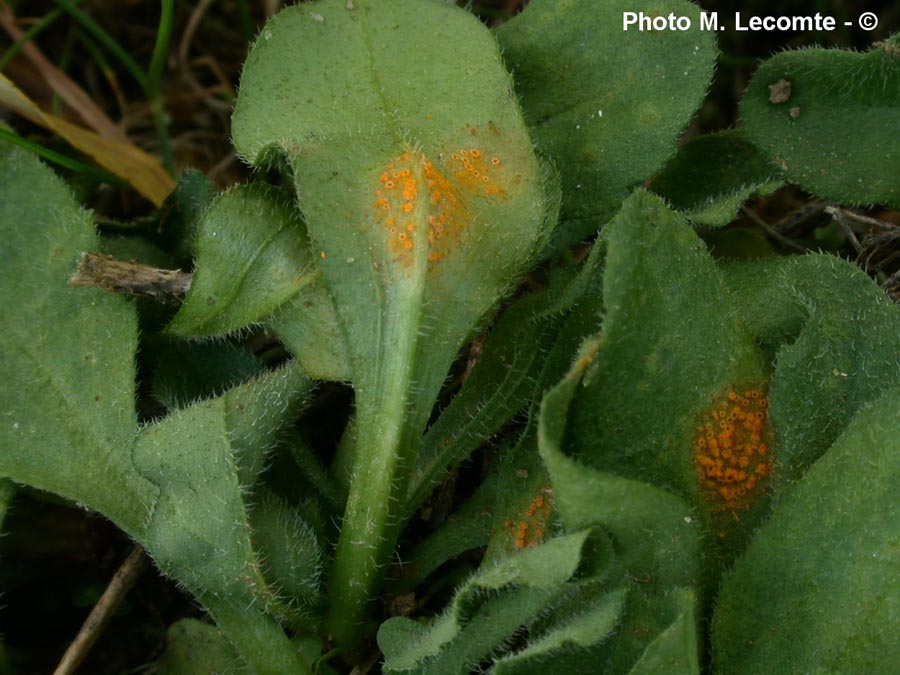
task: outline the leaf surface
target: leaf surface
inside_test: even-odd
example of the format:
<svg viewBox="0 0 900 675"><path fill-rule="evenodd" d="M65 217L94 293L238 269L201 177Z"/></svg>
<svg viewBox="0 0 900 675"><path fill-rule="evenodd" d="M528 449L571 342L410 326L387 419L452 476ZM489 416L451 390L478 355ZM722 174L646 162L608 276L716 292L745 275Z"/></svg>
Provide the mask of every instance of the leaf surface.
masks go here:
<svg viewBox="0 0 900 675"><path fill-rule="evenodd" d="M556 206L536 158L496 44L490 33L470 14L441 2L325 0L287 8L266 25L246 63L233 122L235 146L243 157L257 166L281 152L290 164L299 204L310 234L314 257L337 310L356 395L356 476L366 476L351 486L332 582L334 616L329 629L352 641L360 638L350 625L376 590L397 537L393 502L404 507L407 484L405 467L415 463L416 446L453 359L482 316L496 304L543 246ZM364 561L358 553L360 540L371 546Z"/></svg>
<svg viewBox="0 0 900 675"><path fill-rule="evenodd" d="M528 124L540 152L550 157L560 169L563 183L563 240L578 240L591 234L617 211L630 189L656 172L676 150L676 142L704 98L713 73L716 51L713 33L700 31L698 21L689 31L623 31L623 14L638 8L623 0L599 3L583 0L533 0L522 13L496 30L506 60L514 74ZM697 15L698 7L683 0L655 0L640 7L646 15Z"/></svg>
<svg viewBox="0 0 900 675"><path fill-rule="evenodd" d="M862 409L834 444L778 503L770 519L757 533L746 552L724 578L713 624L714 661L722 675L755 671L775 674L805 672L891 672L900 660L900 650L896 637L900 629L900 520L897 503L900 480L900 390L896 387Z"/></svg>
<svg viewBox="0 0 900 675"><path fill-rule="evenodd" d="M5 242L0 252L0 295L4 300L4 329L0 335L0 398L2 451L0 455L0 474L96 508L131 534L141 533L147 512L157 496L157 488L134 471L129 454L137 424L134 408L135 355L137 344L137 322L132 302L97 289L74 288L67 284L82 252L101 248L89 215L77 206L67 186L33 155L5 143L0 145L0 224Z"/></svg>
<svg viewBox="0 0 900 675"><path fill-rule="evenodd" d="M302 221L293 207L274 187L261 184L249 184L236 187L216 197L200 218L196 239L196 268L189 291L180 309L168 327L169 332L180 336L226 334L263 319L315 278Z"/></svg>
<svg viewBox="0 0 900 675"><path fill-rule="evenodd" d="M776 167L751 143L746 139L741 131L732 129L695 138L686 143L653 181L650 188L691 221L703 225L718 227L726 225L734 219L741 205L755 195L766 195L779 188L783 183Z"/></svg>
<svg viewBox="0 0 900 675"><path fill-rule="evenodd" d="M820 197L854 205L879 203L900 206L900 141L889 131L897 128L900 109L900 34L862 53L831 49L808 49L782 52L764 62L755 73L741 104L741 115L748 136L790 180Z"/></svg>

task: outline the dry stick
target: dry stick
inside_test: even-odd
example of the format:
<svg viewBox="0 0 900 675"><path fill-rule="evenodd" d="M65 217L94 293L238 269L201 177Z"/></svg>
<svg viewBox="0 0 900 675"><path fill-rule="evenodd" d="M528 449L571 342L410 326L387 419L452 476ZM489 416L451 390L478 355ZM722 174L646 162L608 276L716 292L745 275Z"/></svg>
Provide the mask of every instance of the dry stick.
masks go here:
<svg viewBox="0 0 900 675"><path fill-rule="evenodd" d="M112 615L139 577L145 566L147 559L141 547L137 545L128 557L116 572L100 599L94 607L60 661L53 675L71 675L78 667L101 634Z"/></svg>
<svg viewBox="0 0 900 675"><path fill-rule="evenodd" d="M160 269L136 263L119 261L109 256L93 253L85 253L74 275L70 278L69 283L74 286L96 286L111 292L134 295L174 304L180 304L191 285L192 274L178 270Z"/></svg>
<svg viewBox="0 0 900 675"><path fill-rule="evenodd" d="M825 210L839 225L855 250L859 258L863 248L849 222L844 211L838 207L828 206Z"/></svg>
<svg viewBox="0 0 900 675"><path fill-rule="evenodd" d="M865 261L862 261L862 255L864 248L856 236L849 221L852 219L864 224L873 225L886 230L890 229L890 224L885 222L870 218L836 207L828 207L826 210L840 226L857 252L857 262L861 264L867 272L870 272L870 266L869 261L871 253ZM882 270L880 265L877 265L874 273L878 282L883 285L887 283L888 279L888 275Z"/></svg>
<svg viewBox="0 0 900 675"><path fill-rule="evenodd" d="M776 240L780 243L792 249L805 253L809 250L788 238L776 230L766 222L757 214L745 206L742 206L741 209L751 220L762 228L768 235Z"/></svg>
<svg viewBox="0 0 900 675"><path fill-rule="evenodd" d="M889 231L898 229L898 226L888 221L885 221L854 212L846 209L837 208L843 215L849 219L876 227L880 229Z"/></svg>

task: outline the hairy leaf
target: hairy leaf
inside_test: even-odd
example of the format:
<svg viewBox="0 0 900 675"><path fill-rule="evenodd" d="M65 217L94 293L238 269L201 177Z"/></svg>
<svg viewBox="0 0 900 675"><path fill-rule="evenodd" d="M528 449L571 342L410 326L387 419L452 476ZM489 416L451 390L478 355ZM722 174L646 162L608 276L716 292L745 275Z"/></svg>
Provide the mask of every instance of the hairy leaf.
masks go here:
<svg viewBox="0 0 900 675"><path fill-rule="evenodd" d="M783 185L777 169L753 144L746 140L741 131L732 129L695 138L681 147L676 155L653 181L650 188L694 223L715 227L724 226L734 219L741 205L754 195L767 195Z"/></svg>
<svg viewBox="0 0 900 675"><path fill-rule="evenodd" d="M505 58L514 73L517 90L538 149L559 166L563 182L563 240L583 239L614 214L630 189L650 177L675 152L677 140L704 98L712 76L716 53L713 33L700 31L697 21L690 31L638 31L635 26L623 31L623 13L639 9L625 0L598 3L587 0L532 0L521 14L496 30ZM697 15L698 7L684 0L655 0L639 7L646 15Z"/></svg>
<svg viewBox="0 0 900 675"><path fill-rule="evenodd" d="M0 297L4 298L4 329L0 334L0 408L3 412L0 427L0 474L93 507L130 533L140 533L158 488L137 474L131 463L130 451L137 422L134 407L135 354L137 345L136 318L132 302L97 289L72 288L66 282L74 271L80 254L100 247L89 215L77 207L67 186L32 155L5 142L0 145L0 221L4 244L0 251Z"/></svg>
<svg viewBox="0 0 900 675"><path fill-rule="evenodd" d="M755 73L741 104L741 114L748 137L781 169L787 179L823 198L858 205L878 203L900 206L900 142L889 130L896 129L900 106L900 34L862 53L831 49L810 49L782 52L763 63Z"/></svg>
<svg viewBox="0 0 900 675"><path fill-rule="evenodd" d="M304 226L293 206L274 187L262 184L250 184L233 188L215 198L200 220L196 241L196 269L185 301L168 327L168 331L177 335L223 335L262 320L314 279Z"/></svg>
<svg viewBox="0 0 900 675"><path fill-rule="evenodd" d="M856 266L830 255L810 255L802 257L781 258L729 268L726 277L740 308L741 318L774 363L771 416L777 431L778 464L772 485L777 491L799 477L834 442L861 407L900 382L900 308Z"/></svg>
<svg viewBox="0 0 900 675"><path fill-rule="evenodd" d="M385 672L412 671L430 675L442 673L466 673L482 659L503 645L518 627L526 624L561 591L563 586L576 571L587 532L557 538L524 553L506 558L484 568L458 590L448 611L428 629L408 619L394 617L383 624L378 633L378 643L386 657Z"/></svg>
<svg viewBox="0 0 900 675"><path fill-rule="evenodd" d="M546 218L556 213L493 37L472 15L445 3L408 0L323 1L286 8L264 28L245 66L233 122L234 142L241 156L258 166L278 151L287 157L317 264L337 308L356 394L356 482L351 486L332 578L333 610L330 628L342 640L358 642L360 633L351 626L378 586L397 537L394 508L403 508L407 486L405 466L415 463L415 448L447 372L462 343L544 245L547 235ZM368 542L365 556L360 556L358 541Z"/></svg>
<svg viewBox="0 0 900 675"><path fill-rule="evenodd" d="M778 503L769 521L760 529L746 552L724 578L713 625L714 658L719 672L724 674L753 672L780 673L817 672L863 673L890 672L900 660L900 649L896 637L900 629L900 513L896 502L900 484L900 389L894 388L860 411L832 447Z"/></svg>
<svg viewBox="0 0 900 675"><path fill-rule="evenodd" d="M264 325L274 333L301 364L310 377L334 381L349 381L352 377L344 339L332 299L322 280L318 278L298 290L297 294L277 309L264 321Z"/></svg>
<svg viewBox="0 0 900 675"><path fill-rule="evenodd" d="M159 422L144 427L137 439L133 453L135 465L145 478L160 489L160 497L149 516L149 520L140 538L159 566L188 587L206 606L215 620L256 671L269 673L288 672L300 668L298 657L275 619L265 611L275 609L275 599L265 582L250 541L250 527L228 435L225 400L220 397L174 413Z"/></svg>
<svg viewBox="0 0 900 675"><path fill-rule="evenodd" d="M529 643L524 649L497 661L494 671L495 675L528 675L539 672L549 675L562 675L575 672L588 672L597 668L595 657L591 652L591 648L609 638L616 628L623 609L626 590L621 589L599 596L593 604L564 623Z"/></svg>
<svg viewBox="0 0 900 675"><path fill-rule="evenodd" d="M220 630L216 627L197 620L188 618L180 620L170 626L166 632L166 649L157 664L157 674L162 675L208 675L212 673L227 673L231 675L241 675L250 671Z"/></svg>

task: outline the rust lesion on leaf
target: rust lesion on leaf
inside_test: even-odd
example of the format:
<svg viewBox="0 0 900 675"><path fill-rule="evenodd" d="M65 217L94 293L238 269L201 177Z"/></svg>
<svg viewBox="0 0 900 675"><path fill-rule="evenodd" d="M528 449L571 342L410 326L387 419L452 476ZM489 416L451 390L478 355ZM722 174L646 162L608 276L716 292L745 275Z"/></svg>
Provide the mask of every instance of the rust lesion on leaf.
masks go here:
<svg viewBox="0 0 900 675"><path fill-rule="evenodd" d="M775 436L769 416L769 400L767 388L758 384L744 387L730 387L715 397L712 404L702 412L700 422L695 431L693 445L695 465L702 487L716 512L734 512L748 508L764 492L773 468L771 449Z"/></svg>
<svg viewBox="0 0 900 675"><path fill-rule="evenodd" d="M390 160L376 178L371 206L376 226L385 234L387 248L394 261L409 267L415 259L417 246L427 246L427 258L430 263L438 263L460 245L473 221L471 198L507 199L508 193L507 171L502 157L478 147L467 147L448 153L438 153L434 160L422 152L409 150Z"/></svg>
<svg viewBox="0 0 900 675"><path fill-rule="evenodd" d="M548 533L549 523L552 515L553 499L552 487L543 486L538 493L516 519L508 519L503 523L512 537L514 548L518 550L522 550L534 548L542 543Z"/></svg>

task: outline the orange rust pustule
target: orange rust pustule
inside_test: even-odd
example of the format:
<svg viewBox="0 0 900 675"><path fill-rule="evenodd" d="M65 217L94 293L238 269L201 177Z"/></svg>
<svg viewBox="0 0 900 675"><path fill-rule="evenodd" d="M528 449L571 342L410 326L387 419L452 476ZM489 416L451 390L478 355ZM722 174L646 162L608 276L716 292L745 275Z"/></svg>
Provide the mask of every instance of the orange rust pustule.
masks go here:
<svg viewBox="0 0 900 675"><path fill-rule="evenodd" d="M703 487L718 511L734 511L748 507L764 490L772 470L771 448L774 435L768 413L769 402L766 390L754 388L741 391L729 390L715 399L713 406L704 411L701 423L696 429L693 447L696 465Z"/></svg>
<svg viewBox="0 0 900 675"><path fill-rule="evenodd" d="M387 242L388 248L395 258L411 263L415 240L416 223L413 215L419 195L419 173L416 169L417 156L410 152L405 152L390 162L379 176L373 206L376 221L382 225L387 234Z"/></svg>
<svg viewBox="0 0 900 675"><path fill-rule="evenodd" d="M506 520L504 524L513 536L515 549L528 549L536 547L543 542L547 532L548 523L552 513L552 488L545 486L536 497L532 499L527 508L520 514L521 518L514 520Z"/></svg>
<svg viewBox="0 0 900 675"><path fill-rule="evenodd" d="M412 264L414 250L422 233L417 232L416 216L424 210L428 231L423 235L428 244L428 260L433 263L440 261L461 241L472 219L466 200L468 196L505 198L507 194L504 186L505 170L502 160L497 156L486 157L480 148L468 148L455 152L444 158L440 169L424 154L407 151L392 160L379 175L374 194L373 208L376 222L386 232L388 249L396 261Z"/></svg>

